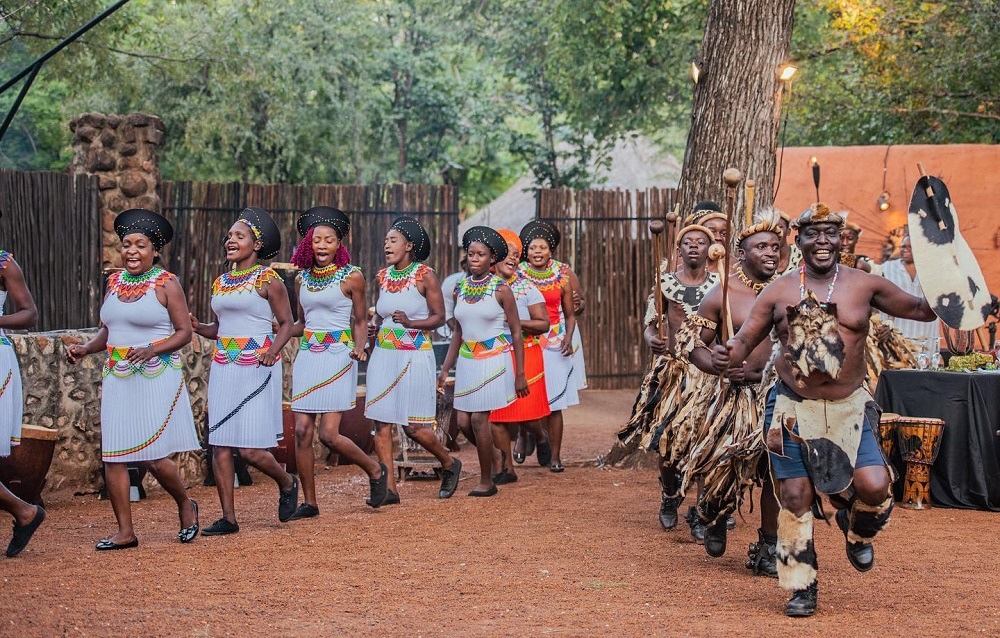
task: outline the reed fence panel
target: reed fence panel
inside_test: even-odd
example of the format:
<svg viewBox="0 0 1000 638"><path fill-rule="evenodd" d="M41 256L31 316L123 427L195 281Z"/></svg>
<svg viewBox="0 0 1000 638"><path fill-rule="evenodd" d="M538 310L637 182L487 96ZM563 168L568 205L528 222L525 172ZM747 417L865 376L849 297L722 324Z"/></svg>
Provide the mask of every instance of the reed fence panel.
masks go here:
<svg viewBox="0 0 1000 638"><path fill-rule="evenodd" d="M53 172L19 171L0 170L0 246L12 252L24 272L27 285L32 294L39 313L34 331L87 328L97 325L104 283L101 268L101 217L97 177ZM8 302L8 312L13 308Z"/></svg>
<svg viewBox="0 0 1000 638"><path fill-rule="evenodd" d="M585 312L578 318L585 354L589 387L609 389L638 387L651 355L642 337L642 321L647 297L653 287L656 270L652 237L647 224L651 219L662 219L675 205L677 194L674 189L653 188L639 191L543 189L536 195L536 216L554 224L562 232L562 241L554 257L570 264L579 278L587 302Z"/></svg>

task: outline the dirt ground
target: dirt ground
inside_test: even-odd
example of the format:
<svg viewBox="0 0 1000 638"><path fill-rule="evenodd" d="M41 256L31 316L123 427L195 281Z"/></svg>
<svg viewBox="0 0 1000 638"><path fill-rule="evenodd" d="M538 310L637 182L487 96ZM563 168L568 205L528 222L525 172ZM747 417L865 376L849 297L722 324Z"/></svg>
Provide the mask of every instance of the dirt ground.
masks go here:
<svg viewBox="0 0 1000 638"><path fill-rule="evenodd" d="M867 574L855 573L844 556L843 539L836 527L816 526L820 570L820 611L813 619L787 619L782 612L786 596L774 580L751 576L744 566L747 543L757 537L753 514L738 522L725 557L711 560L683 529L665 533L657 523L658 489L653 470L614 470L597 468L594 459L607 451L633 400L631 391L590 391L566 416L566 473L553 475L529 461L519 469L521 480L491 499L467 498L476 468L473 449L463 448L464 478L454 499L438 501L434 481L409 481L401 486L402 505L372 511L363 504L368 482L354 468L319 468L320 518L280 525L276 517L276 487L263 479L236 492L241 532L231 537L200 538L185 547L176 542L177 519L173 504L161 491L135 506L139 549L96 554L93 544L114 529L110 505L91 496L56 495L48 500L49 518L22 556L0 562L0 635L17 637L65 635L202 636L254 635L287 636L361 635L594 635L750 636L851 635L1000 635L1000 561L996 548L1000 519L989 513L943 509L918 512L897 509L892 524L876 544L877 566ZM205 525L220 515L214 488L192 488Z"/></svg>

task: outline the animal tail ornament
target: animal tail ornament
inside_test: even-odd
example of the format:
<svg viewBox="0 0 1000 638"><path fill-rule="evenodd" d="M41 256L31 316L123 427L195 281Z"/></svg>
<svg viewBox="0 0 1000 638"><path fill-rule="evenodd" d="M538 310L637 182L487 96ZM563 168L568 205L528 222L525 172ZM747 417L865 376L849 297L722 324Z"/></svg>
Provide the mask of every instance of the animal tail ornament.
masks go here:
<svg viewBox="0 0 1000 638"><path fill-rule="evenodd" d="M839 325L836 318L836 304L826 304L827 308L822 305L811 290L807 290L803 299L796 305L787 307L788 337L786 348L786 358L790 364L798 387L804 387L804 378L815 372L825 373L835 380L839 375L844 358L844 344L839 331Z"/></svg>

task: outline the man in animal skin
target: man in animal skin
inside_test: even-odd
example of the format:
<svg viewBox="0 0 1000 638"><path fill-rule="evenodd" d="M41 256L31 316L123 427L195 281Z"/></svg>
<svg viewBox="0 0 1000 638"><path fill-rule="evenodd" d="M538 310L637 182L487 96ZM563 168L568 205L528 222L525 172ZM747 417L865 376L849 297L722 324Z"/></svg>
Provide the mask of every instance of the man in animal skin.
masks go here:
<svg viewBox="0 0 1000 638"><path fill-rule="evenodd" d="M780 504L777 551L779 583L793 593L784 610L788 616L811 616L817 608L817 564L813 538L814 511L822 513L816 492L827 494L838 509L835 520L845 536L848 560L859 571L868 571L874 564L873 538L887 525L892 507L890 472L876 438L879 409L862 385L866 373L865 348L871 312L876 309L898 317L927 321L936 317L925 299L909 295L887 280L837 263L843 219L818 202L795 220L796 242L803 255L803 265L772 282L760 295L738 333L724 345L713 347L713 367L720 373L744 362L774 327L782 350L775 363L779 380L769 396L764 419L765 437Z"/></svg>

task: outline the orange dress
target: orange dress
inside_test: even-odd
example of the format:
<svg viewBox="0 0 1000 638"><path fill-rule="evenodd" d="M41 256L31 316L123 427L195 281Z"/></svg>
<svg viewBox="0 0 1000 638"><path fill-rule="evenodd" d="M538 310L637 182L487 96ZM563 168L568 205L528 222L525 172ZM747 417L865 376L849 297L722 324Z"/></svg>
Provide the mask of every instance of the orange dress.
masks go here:
<svg viewBox="0 0 1000 638"><path fill-rule="evenodd" d="M545 382L544 361L539 336L524 335L524 362L529 391L528 396L517 399L508 406L491 412L490 421L496 423L518 423L536 420L551 414ZM545 299L539 291L520 271L512 281L507 282L514 294L520 320L526 320L530 318L528 306L545 303Z"/></svg>

